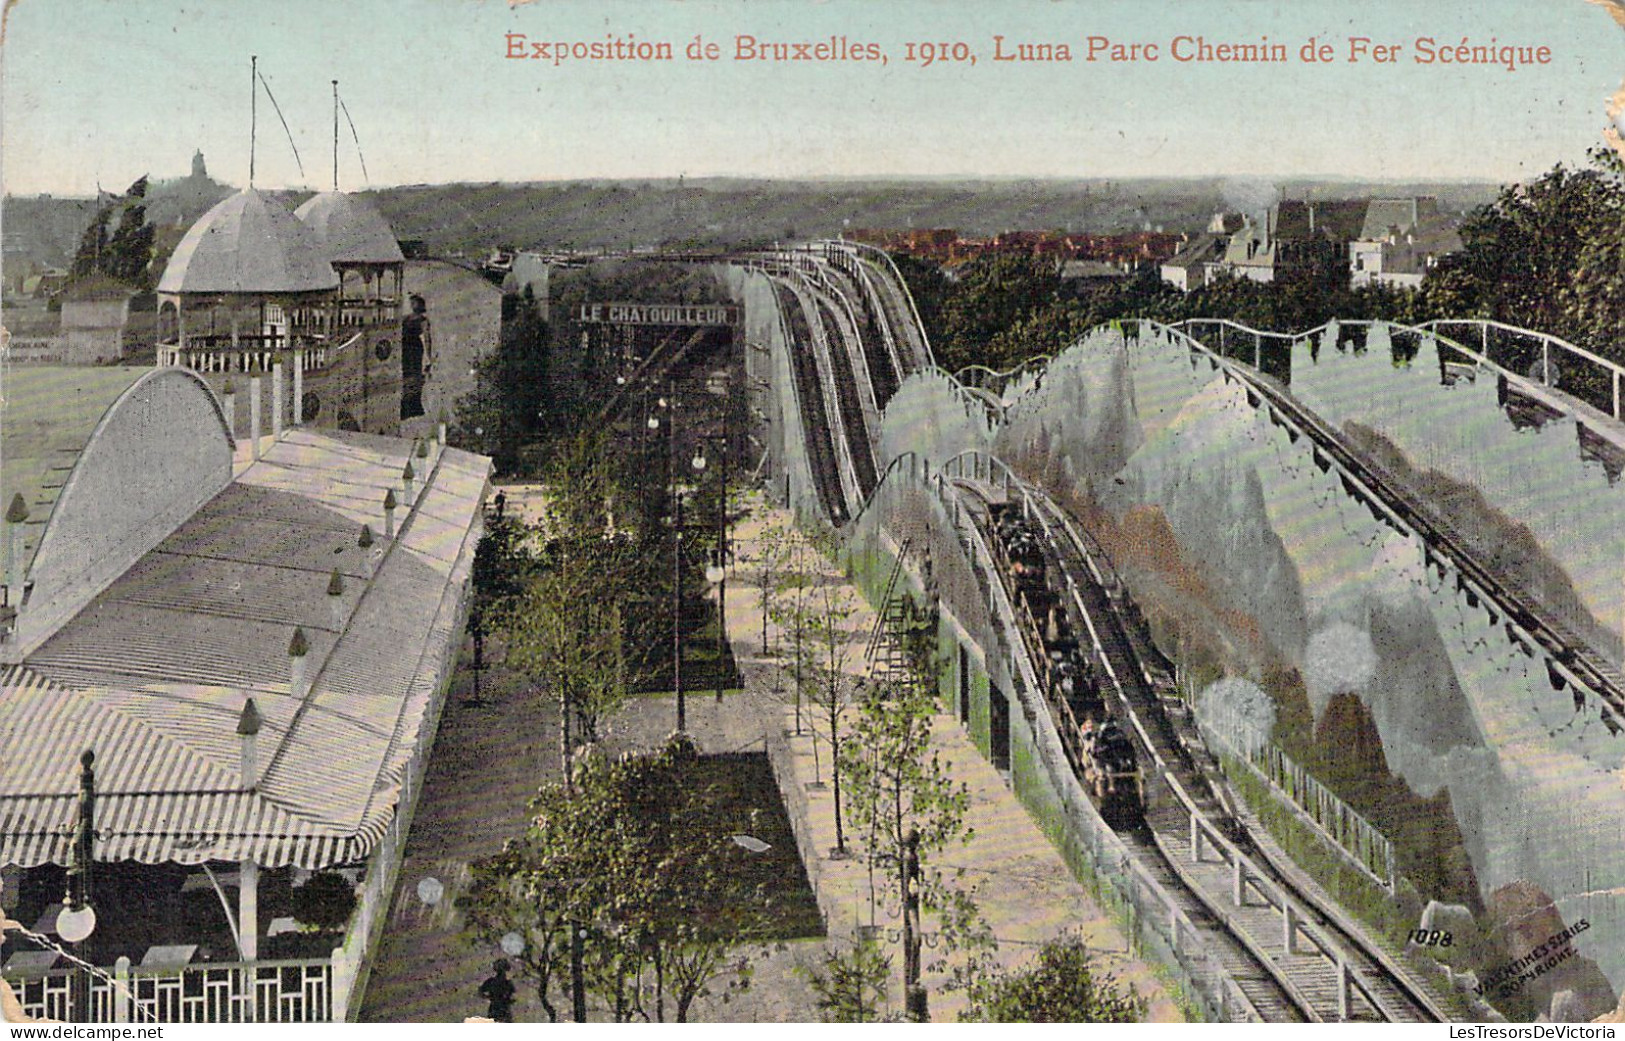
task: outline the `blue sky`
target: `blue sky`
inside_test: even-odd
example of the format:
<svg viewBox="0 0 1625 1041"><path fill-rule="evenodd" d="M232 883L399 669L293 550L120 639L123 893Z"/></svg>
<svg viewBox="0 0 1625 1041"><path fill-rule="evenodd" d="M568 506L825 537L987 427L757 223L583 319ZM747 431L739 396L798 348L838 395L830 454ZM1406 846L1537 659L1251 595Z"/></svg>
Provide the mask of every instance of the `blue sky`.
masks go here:
<svg viewBox="0 0 1625 1041"><path fill-rule="evenodd" d="M1625 37L1602 9L1579 0L1136 0L982 0L645 0L634 2L419 0L13 0L6 17L3 57L3 179L7 192L120 190L137 175L180 176L199 147L216 178L244 184L248 165L249 56L256 53L304 160L304 175L262 94L256 183L265 187L325 187L331 177L331 79L335 79L358 128L371 183L738 175L785 177L880 175L1086 177L1181 175L1522 179L1561 161L1580 162L1605 125L1604 102L1625 74ZM598 41L615 35L674 44L676 62L550 62L504 58L510 31L534 40ZM839 38L881 45L887 63L744 63L730 60L737 34L788 42ZM1550 64L1526 67L1418 65L1416 38L1550 47ZM1286 44L1291 60L1282 64L1175 62L1168 51L1177 35L1218 42ZM1073 63L992 62L995 37L1070 45ZM1159 45L1159 62L1085 62L1088 36ZM923 68L905 61L907 42L965 42L980 60ZM1347 61L1350 36L1403 45L1394 62ZM688 62L682 52L696 34L720 45L724 61ZM347 127L340 152L343 187L364 186ZM1334 45L1334 62L1303 64L1297 52L1311 36Z"/></svg>

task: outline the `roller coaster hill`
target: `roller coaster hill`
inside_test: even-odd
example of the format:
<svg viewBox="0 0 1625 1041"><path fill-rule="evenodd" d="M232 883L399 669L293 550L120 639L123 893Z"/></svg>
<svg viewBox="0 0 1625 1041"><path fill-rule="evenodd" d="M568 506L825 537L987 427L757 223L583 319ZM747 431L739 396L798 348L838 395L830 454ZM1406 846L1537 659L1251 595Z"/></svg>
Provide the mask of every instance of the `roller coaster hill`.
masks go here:
<svg viewBox="0 0 1625 1041"><path fill-rule="evenodd" d="M942 698L1074 866L1120 910L1140 949L1166 966L1174 981L1209 1019L1249 1021L1433 1021L1496 1018L1496 1011L1450 983L1449 970L1372 932L1285 854L1224 775L1219 737L1192 709L1193 697L1101 543L1067 508L992 452L999 431L1026 397L1040 393L1052 363L1042 357L1010 373L940 371L904 281L886 253L860 243L830 241L697 260L719 264L742 314L743 366L769 488L807 525L835 531L884 628L909 615L899 605L909 597L936 608ZM1298 336L1282 336L1220 321L1189 321L1173 327L1140 320L1107 329L1120 351L1153 342L1237 395L1414 554L1418 565L1469 602L1614 734L1625 704L1617 657L1585 640L1486 560L1449 523L1292 392L1293 350L1362 349L1378 327L1350 322ZM1581 447L1602 460L1625 460L1619 369L1551 337L1490 323L1442 323L1426 329L1382 328L1381 337L1434 343L1442 381L1493 380L1507 409L1576 423ZM1378 889L1398 887L1394 847L1326 792L1334 819L1317 823L1331 846ZM1580 401L1564 393L1551 373L1596 366L1613 399Z"/></svg>

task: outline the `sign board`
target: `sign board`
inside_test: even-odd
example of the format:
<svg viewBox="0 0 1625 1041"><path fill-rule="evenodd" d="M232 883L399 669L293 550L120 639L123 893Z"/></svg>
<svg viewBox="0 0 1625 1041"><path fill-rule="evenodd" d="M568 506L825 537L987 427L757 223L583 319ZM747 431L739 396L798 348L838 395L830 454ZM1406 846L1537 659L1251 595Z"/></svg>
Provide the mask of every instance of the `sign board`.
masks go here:
<svg viewBox="0 0 1625 1041"><path fill-rule="evenodd" d="M578 318L580 322L628 325L700 326L734 326L741 322L741 310L738 306L700 304L606 302L580 304Z"/></svg>

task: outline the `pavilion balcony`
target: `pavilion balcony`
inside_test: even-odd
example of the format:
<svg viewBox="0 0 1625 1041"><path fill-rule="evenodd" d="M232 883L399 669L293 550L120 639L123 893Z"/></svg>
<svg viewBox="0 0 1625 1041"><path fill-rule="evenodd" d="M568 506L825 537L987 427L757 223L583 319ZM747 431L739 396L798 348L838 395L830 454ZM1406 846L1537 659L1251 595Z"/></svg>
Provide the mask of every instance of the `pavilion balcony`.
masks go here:
<svg viewBox="0 0 1625 1041"><path fill-rule="evenodd" d="M161 366L189 368L200 373L223 372L270 373L273 365L291 351L303 371L319 370L327 366L331 340L326 335L297 334L291 339L284 333L233 336L229 334L188 335L157 344L157 363Z"/></svg>

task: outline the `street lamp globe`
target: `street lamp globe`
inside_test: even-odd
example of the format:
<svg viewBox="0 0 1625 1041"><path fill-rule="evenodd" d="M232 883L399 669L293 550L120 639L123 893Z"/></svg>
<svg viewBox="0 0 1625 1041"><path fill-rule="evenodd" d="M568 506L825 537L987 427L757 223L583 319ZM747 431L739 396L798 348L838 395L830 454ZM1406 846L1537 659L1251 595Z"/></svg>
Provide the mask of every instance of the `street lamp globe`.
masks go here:
<svg viewBox="0 0 1625 1041"><path fill-rule="evenodd" d="M691 462L692 466L697 471L703 471L707 465L707 460L702 451L697 451Z"/></svg>
<svg viewBox="0 0 1625 1041"><path fill-rule="evenodd" d="M720 564L712 563L706 567L705 574L706 579L709 583L716 584L721 582L725 576L725 570Z"/></svg>
<svg viewBox="0 0 1625 1041"><path fill-rule="evenodd" d="M659 428L660 424L659 418L655 416L650 416L647 420L646 424L648 429L652 430L656 430Z"/></svg>
<svg viewBox="0 0 1625 1041"><path fill-rule="evenodd" d="M84 905L73 909L60 912L57 918L56 931L63 940L72 943L78 943L88 938L93 932L97 923L95 910L92 906Z"/></svg>

